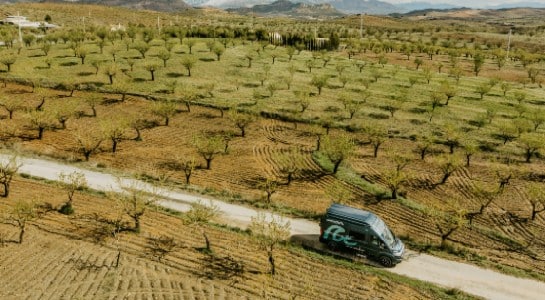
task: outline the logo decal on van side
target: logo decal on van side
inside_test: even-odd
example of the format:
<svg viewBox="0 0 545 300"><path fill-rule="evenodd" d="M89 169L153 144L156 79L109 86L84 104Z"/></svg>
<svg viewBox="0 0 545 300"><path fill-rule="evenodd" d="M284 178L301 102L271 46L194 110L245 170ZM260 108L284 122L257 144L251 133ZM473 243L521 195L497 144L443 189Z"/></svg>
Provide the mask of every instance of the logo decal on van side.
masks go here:
<svg viewBox="0 0 545 300"><path fill-rule="evenodd" d="M343 242L345 245L350 246L356 246L357 244L358 243L352 241L350 236L342 234L345 233L345 229L343 227L336 225L331 225L324 231L323 238L327 239L331 234L331 240L335 241L336 242Z"/></svg>

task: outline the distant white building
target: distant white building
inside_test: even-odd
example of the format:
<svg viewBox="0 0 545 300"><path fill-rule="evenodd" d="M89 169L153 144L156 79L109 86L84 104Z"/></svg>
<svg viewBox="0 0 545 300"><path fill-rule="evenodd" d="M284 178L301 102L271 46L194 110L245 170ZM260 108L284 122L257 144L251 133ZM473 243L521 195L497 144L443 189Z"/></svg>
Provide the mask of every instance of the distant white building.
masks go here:
<svg viewBox="0 0 545 300"><path fill-rule="evenodd" d="M23 28L39 28L43 27L48 28L55 28L59 26L52 24L51 24L47 22L41 22L29 21L26 16L22 16L16 15L18 16L9 16L2 20L0 21L4 24L10 24Z"/></svg>

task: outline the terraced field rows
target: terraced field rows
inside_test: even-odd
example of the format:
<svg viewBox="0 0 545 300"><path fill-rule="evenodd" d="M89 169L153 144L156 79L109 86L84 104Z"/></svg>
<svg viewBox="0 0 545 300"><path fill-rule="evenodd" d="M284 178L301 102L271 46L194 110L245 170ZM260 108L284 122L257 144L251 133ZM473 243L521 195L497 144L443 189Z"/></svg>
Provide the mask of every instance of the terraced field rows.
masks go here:
<svg viewBox="0 0 545 300"><path fill-rule="evenodd" d="M206 230L210 238L214 255L208 255L197 249L205 245L199 229L185 225L181 219L149 210L142 219L143 225L141 234L126 232L119 233L119 241L107 235L102 242L93 242L91 217L96 214L104 218L116 217L110 200L77 193L74 204L75 214L71 216L50 212L29 226L23 245L8 242L4 247L0 247L0 264L3 273L10 276L0 276L0 299L56 299L60 298L108 299L254 299L266 296L278 299L289 299L295 296L305 299L330 299L335 298L366 299L375 297L420 299L431 297L397 283L352 269L333 265L285 248L277 250L277 275L273 281L267 276L268 266L265 253L259 249L249 236L207 226ZM14 183L12 198L41 197L56 207L64 201L64 195L54 187L18 179ZM171 252L159 259L151 254L148 242L149 237L171 236L178 246ZM0 225L0 231L9 240L16 238L16 231L11 227ZM235 262L243 267L238 272L231 268L228 262ZM118 247L121 251L119 267L115 267ZM7 205L2 202L0 209L5 210ZM24 192L32 188L31 196Z"/></svg>

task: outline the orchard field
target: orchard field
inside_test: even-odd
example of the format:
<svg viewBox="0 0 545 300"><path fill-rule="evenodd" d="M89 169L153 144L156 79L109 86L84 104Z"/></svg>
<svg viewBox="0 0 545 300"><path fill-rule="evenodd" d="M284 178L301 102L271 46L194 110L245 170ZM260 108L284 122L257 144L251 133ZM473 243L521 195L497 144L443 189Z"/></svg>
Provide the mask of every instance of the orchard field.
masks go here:
<svg viewBox="0 0 545 300"><path fill-rule="evenodd" d="M543 280L545 276L544 248L545 204L543 157L545 127L543 77L543 28L530 22L513 25L510 53L506 51L508 27L474 18L467 21L426 20L416 21L365 16L365 27L360 31L360 19L351 17L321 22L249 18L213 11L200 11L177 15L161 14L161 29L156 28L157 16L109 8L44 5L17 5L22 14L41 19L46 13L66 26L39 37L30 32L23 34L23 42L5 47L0 54L0 61L5 67L2 73L0 134L4 147L10 151L45 156L158 181L232 201L315 219L334 201L371 210L381 216L411 248ZM126 25L126 31L110 31L110 22ZM61 229L66 219L54 217L51 225ZM275 31L284 36L286 42L267 38ZM57 12L64 10L75 16L71 22ZM320 51L315 35L328 39ZM13 37L14 31L4 27L1 36ZM198 280L199 291L214 289ZM144 237L132 235L135 244L142 244ZM217 293L230 293L228 286L220 286ZM88 14L86 26L75 21ZM29 238L29 243L45 243L40 239ZM94 210L91 201L82 211ZM203 22L202 13L214 21ZM24 182L14 181L13 189Z"/></svg>

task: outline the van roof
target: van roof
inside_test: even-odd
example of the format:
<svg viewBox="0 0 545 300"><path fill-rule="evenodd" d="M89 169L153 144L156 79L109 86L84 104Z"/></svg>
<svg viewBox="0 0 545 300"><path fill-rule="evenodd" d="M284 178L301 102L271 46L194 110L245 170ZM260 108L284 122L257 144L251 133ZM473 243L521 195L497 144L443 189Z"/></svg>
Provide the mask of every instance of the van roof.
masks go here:
<svg viewBox="0 0 545 300"><path fill-rule="evenodd" d="M326 216L336 217L342 219L351 221L355 223L363 223L372 226L380 219L374 214L368 211L363 210L339 204L334 203L327 209Z"/></svg>

